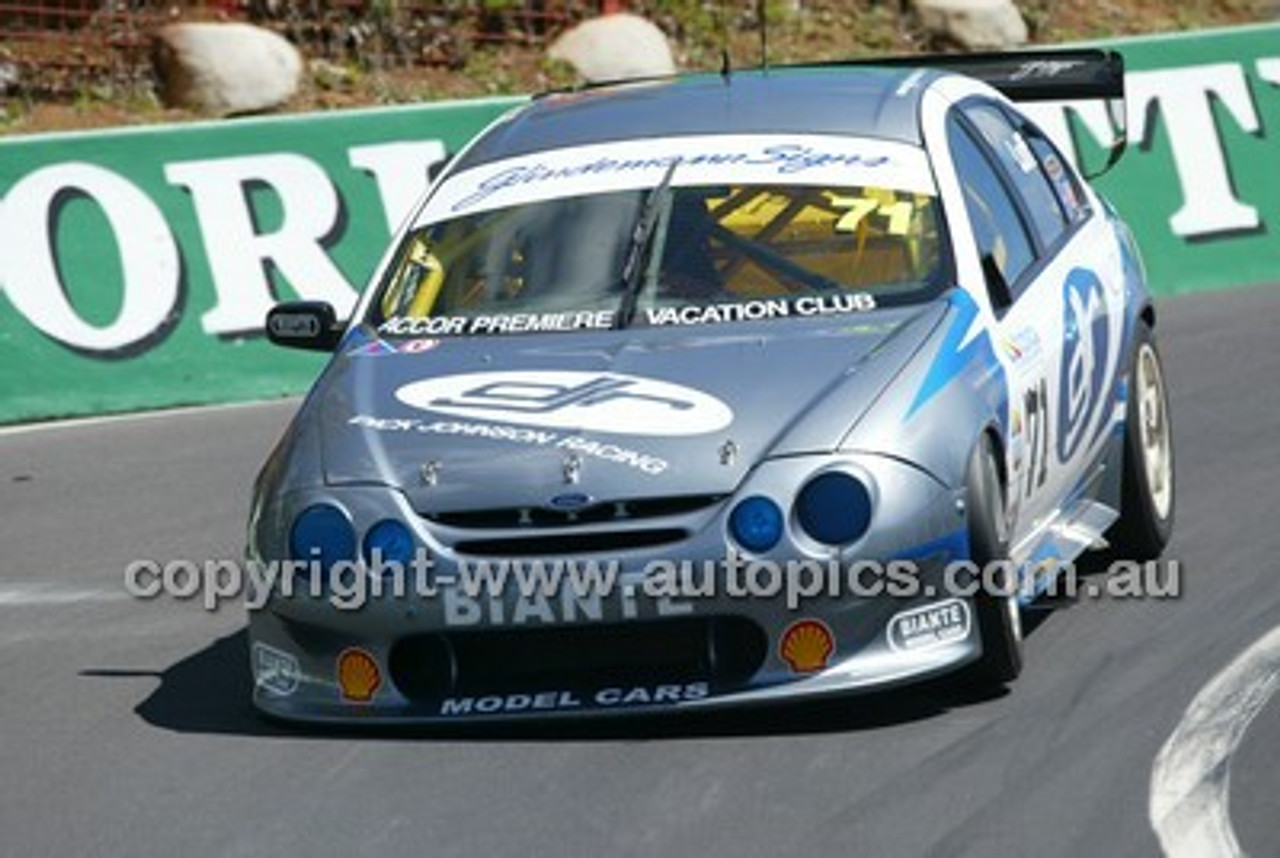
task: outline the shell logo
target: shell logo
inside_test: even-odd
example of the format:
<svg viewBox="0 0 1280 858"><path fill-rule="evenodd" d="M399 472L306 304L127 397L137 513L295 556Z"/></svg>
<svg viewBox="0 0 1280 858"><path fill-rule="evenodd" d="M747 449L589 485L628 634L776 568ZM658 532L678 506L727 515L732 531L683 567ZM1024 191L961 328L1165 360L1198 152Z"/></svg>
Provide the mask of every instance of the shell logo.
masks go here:
<svg viewBox="0 0 1280 858"><path fill-rule="evenodd" d="M793 672L803 674L813 673L825 669L835 649L834 636L826 623L816 619L802 619L793 623L784 631L779 644L779 655L788 665Z"/></svg>
<svg viewBox="0 0 1280 858"><path fill-rule="evenodd" d="M367 651L357 648L350 648L343 651L338 657L337 666L338 681L343 699L351 702L364 703L371 701L375 693L382 683L381 674L376 661Z"/></svg>

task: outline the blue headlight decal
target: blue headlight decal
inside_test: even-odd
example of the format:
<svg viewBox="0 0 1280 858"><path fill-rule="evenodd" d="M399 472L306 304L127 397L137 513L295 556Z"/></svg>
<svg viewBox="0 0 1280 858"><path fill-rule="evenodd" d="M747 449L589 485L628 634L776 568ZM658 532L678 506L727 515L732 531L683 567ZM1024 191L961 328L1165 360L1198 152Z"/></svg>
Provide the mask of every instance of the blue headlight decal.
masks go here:
<svg viewBox="0 0 1280 858"><path fill-rule="evenodd" d="M372 526L367 532L363 541L364 560L373 565L393 563L405 567L412 561L416 545L412 532L403 522L393 519L383 519Z"/></svg>
<svg viewBox="0 0 1280 858"><path fill-rule="evenodd" d="M975 360L991 370L998 380L998 388L1003 392L1005 387L1003 368L996 357L990 336L985 327L973 333L974 326L979 324L977 303L964 289L956 289L948 299L955 315L915 397L904 419L909 419L925 404L959 376ZM997 409L1003 420L1008 411L1007 406Z"/></svg>
<svg viewBox="0 0 1280 858"><path fill-rule="evenodd" d="M729 525L730 534L737 543L752 553L760 553L768 550L775 546L781 538L784 524L782 512L776 503L764 496L756 495L740 501L730 514Z"/></svg>
<svg viewBox="0 0 1280 858"><path fill-rule="evenodd" d="M865 484L854 476L840 471L827 471L809 480L798 494L795 503L796 517L801 529L811 538L821 543L831 545L847 545L860 539L869 529L872 513L872 497Z"/></svg>
<svg viewBox="0 0 1280 858"><path fill-rule="evenodd" d="M305 562L317 561L323 570L328 570L339 561L351 561L355 559L356 539L354 530L346 514L334 505L321 503L309 507L296 517L290 531L290 550L292 559Z"/></svg>

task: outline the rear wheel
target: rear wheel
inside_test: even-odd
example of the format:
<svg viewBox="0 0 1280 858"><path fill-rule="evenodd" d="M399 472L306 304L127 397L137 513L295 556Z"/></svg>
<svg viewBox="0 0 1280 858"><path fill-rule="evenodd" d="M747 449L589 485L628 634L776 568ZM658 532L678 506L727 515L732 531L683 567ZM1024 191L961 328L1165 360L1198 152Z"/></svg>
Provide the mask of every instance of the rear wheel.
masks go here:
<svg viewBox="0 0 1280 858"><path fill-rule="evenodd" d="M1015 679L1022 672L1023 644L1020 607L1017 600L1017 583L1012 564L1008 562L1009 539L1004 490L991 438L983 433L970 458L967 477L966 506L971 559L980 570L999 570L998 575L983 574L983 584L996 584L989 593L984 585L974 597L975 619L982 646L981 658L970 669L971 679L985 686L1003 685Z"/></svg>
<svg viewBox="0 0 1280 858"><path fill-rule="evenodd" d="M1174 483L1174 460L1169 412L1161 361L1150 330L1145 323L1139 322L1136 332L1127 401L1122 486L1121 515L1109 534L1115 557L1143 562L1158 557L1170 538L1175 512Z"/></svg>

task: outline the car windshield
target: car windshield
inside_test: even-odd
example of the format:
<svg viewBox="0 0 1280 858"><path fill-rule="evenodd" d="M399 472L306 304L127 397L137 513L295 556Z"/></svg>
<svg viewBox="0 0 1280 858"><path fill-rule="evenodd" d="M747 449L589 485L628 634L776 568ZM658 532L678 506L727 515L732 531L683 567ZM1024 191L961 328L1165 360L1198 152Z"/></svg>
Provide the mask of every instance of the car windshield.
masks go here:
<svg viewBox="0 0 1280 858"><path fill-rule="evenodd" d="M678 171L671 169L653 186L532 200L420 224L406 236L365 317L387 336L450 336L719 323L777 317L850 313L927 300L943 289L950 272L935 195L872 185L782 184L680 184Z"/></svg>

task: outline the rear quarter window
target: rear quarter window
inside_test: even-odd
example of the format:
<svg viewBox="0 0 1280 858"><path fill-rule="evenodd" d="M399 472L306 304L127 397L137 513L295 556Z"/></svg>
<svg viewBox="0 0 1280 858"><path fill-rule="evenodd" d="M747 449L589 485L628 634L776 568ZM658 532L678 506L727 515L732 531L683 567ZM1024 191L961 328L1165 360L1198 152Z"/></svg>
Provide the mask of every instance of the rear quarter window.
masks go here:
<svg viewBox="0 0 1280 858"><path fill-rule="evenodd" d="M1069 223L1058 193L1051 184L1045 168L1024 133L1013 126L1004 112L994 104L979 104L968 109L965 113L994 152L1023 202L1032 225L1042 246L1051 246L1065 231Z"/></svg>

